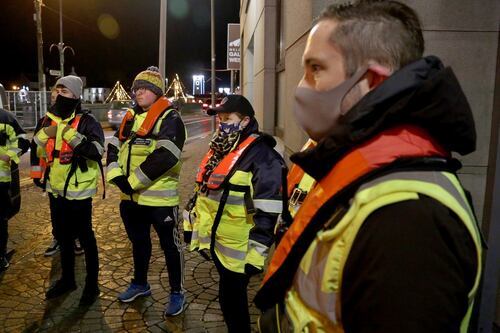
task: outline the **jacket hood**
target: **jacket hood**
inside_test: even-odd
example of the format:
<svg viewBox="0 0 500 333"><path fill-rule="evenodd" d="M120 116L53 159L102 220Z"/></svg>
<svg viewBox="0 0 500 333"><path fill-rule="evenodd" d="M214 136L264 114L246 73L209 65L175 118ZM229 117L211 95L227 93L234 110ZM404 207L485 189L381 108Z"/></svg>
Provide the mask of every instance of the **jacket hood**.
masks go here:
<svg viewBox="0 0 500 333"><path fill-rule="evenodd" d="M473 152L476 147L476 135L474 122L471 109L455 75L450 67L444 67L440 60L434 56L428 56L412 63L397 71L376 88L363 97L355 106L340 119L339 126L327 137L320 141L316 147L292 155L290 160L302 167L304 171L317 179L321 179L335 164L341 157L351 149L383 131L393 126L406 124L418 126L428 131L446 150L464 155Z"/></svg>

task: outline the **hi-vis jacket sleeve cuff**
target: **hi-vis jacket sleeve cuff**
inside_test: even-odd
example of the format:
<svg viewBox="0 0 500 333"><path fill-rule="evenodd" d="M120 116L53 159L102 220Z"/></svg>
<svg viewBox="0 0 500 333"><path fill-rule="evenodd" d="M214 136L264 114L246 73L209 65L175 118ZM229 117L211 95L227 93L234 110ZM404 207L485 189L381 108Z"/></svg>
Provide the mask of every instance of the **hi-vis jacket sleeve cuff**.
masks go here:
<svg viewBox="0 0 500 333"><path fill-rule="evenodd" d="M13 149L10 149L6 151L6 155L8 155L10 157L11 161L16 162L14 163L19 164L19 158L18 153L17 151Z"/></svg>
<svg viewBox="0 0 500 333"><path fill-rule="evenodd" d="M77 131L77 130L73 128L70 128L64 133L63 138L73 149L81 143L85 138L85 136Z"/></svg>
<svg viewBox="0 0 500 333"><path fill-rule="evenodd" d="M43 128L42 129L38 131L34 138L33 138L36 144L43 148L45 148L46 145L49 138L49 137L45 132Z"/></svg>
<svg viewBox="0 0 500 333"><path fill-rule="evenodd" d="M190 213L186 210L184 210L183 213L183 230L186 231L193 231L193 227L191 222L190 219Z"/></svg>
<svg viewBox="0 0 500 333"><path fill-rule="evenodd" d="M111 162L107 167L106 178L107 182L111 182L111 180L119 176L125 175L117 162Z"/></svg>
<svg viewBox="0 0 500 333"><path fill-rule="evenodd" d="M39 146L37 146L36 152L36 156L40 158L44 158L46 157L46 153L44 149Z"/></svg>
<svg viewBox="0 0 500 333"><path fill-rule="evenodd" d="M259 243L252 240L249 240L247 253L246 258L246 263L250 264L254 266L259 269L263 270L264 264L269 252L269 247Z"/></svg>
<svg viewBox="0 0 500 333"><path fill-rule="evenodd" d="M137 191L145 188L149 186L154 182L148 178L141 169L140 167L137 167L134 171L128 178L128 180L132 188L133 189Z"/></svg>

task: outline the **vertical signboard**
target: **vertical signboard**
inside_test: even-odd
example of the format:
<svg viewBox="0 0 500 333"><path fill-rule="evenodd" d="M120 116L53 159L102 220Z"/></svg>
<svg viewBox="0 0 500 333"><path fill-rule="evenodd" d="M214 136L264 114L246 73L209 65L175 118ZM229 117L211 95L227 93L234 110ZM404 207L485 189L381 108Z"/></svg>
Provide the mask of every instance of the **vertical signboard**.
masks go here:
<svg viewBox="0 0 500 333"><path fill-rule="evenodd" d="M228 24L227 37L227 70L240 70L240 43L241 45L240 36L240 24Z"/></svg>

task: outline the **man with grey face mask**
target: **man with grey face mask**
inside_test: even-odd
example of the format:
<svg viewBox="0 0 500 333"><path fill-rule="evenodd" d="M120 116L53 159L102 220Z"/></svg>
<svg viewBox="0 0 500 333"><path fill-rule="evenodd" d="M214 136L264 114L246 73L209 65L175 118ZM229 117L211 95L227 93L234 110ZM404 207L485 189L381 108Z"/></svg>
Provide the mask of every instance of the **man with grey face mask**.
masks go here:
<svg viewBox="0 0 500 333"><path fill-rule="evenodd" d="M460 164L452 158L452 151L465 155L475 150L476 135L471 110L453 71L434 56L423 57L424 43L419 19L413 9L396 1L362 1L347 5L332 5L325 9L310 33L303 56L304 76L296 90L294 111L298 122L317 146L291 156L291 160L316 180L317 184L308 194L289 229L277 247L255 302L264 313L258 322L262 332L301 332L305 330L329 332L467 332L481 273L481 239L471 205L456 175Z"/></svg>

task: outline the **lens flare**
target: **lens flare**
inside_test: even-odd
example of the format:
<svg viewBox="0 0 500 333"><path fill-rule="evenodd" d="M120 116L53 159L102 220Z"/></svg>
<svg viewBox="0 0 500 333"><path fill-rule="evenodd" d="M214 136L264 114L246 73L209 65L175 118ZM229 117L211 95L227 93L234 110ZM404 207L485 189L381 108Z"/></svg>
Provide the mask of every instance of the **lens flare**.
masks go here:
<svg viewBox="0 0 500 333"><path fill-rule="evenodd" d="M108 14L101 14L98 18L97 23L99 30L106 38L110 39L114 39L118 37L120 33L120 27L118 23L114 17Z"/></svg>

